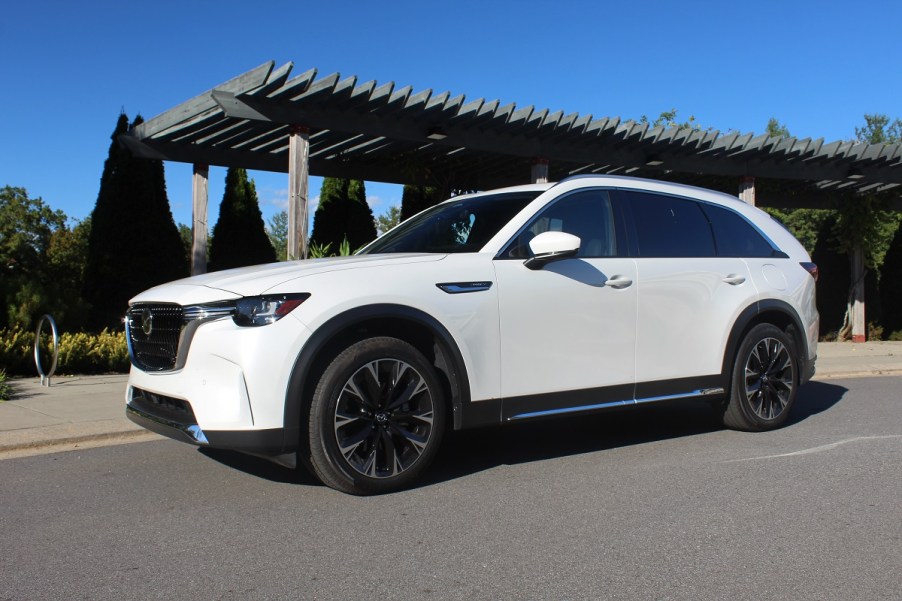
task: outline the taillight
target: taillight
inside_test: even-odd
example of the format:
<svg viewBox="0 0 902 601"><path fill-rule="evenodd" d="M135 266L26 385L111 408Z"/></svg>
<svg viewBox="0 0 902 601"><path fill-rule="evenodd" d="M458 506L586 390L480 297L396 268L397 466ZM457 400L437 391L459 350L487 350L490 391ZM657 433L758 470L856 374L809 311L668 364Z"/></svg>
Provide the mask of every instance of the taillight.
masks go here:
<svg viewBox="0 0 902 601"><path fill-rule="evenodd" d="M814 278L815 282L817 282L819 275L818 267L815 263L809 262L801 262L800 265Z"/></svg>

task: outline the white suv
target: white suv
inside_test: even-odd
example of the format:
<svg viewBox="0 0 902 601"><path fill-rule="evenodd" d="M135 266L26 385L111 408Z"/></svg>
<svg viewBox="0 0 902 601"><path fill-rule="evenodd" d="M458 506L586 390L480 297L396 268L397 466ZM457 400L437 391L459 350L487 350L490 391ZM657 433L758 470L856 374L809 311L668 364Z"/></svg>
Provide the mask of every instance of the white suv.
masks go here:
<svg viewBox="0 0 902 601"><path fill-rule="evenodd" d="M816 269L803 247L776 220L733 197L703 189L626 177L574 177L559 183L522 186L456 197L411 218L350 257L277 263L202 275L153 288L132 299L126 321L132 364L127 394L127 415L146 428L196 445L242 450L291 465L297 458L329 486L354 494L378 493L406 485L429 465L447 428L460 429L677 399L707 398L722 411L725 425L749 431L779 427L787 418L798 388L814 374L818 330L815 294Z"/></svg>

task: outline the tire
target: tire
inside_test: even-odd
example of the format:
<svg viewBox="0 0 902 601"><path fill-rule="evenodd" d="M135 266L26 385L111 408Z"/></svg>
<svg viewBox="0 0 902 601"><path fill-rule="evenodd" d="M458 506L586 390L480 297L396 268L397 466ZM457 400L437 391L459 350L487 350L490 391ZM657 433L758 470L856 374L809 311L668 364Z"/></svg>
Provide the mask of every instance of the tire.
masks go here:
<svg viewBox="0 0 902 601"><path fill-rule="evenodd" d="M339 354L323 372L313 396L309 413L310 462L317 476L328 486L347 493L362 495L383 493L403 487L415 480L431 462L439 447L445 426L445 406L444 391L433 367L419 351L404 341L388 337L376 337L357 342Z"/></svg>
<svg viewBox="0 0 902 601"><path fill-rule="evenodd" d="M799 386L798 359L795 346L789 336L783 331L771 324L759 324L752 328L745 337L737 352L733 369L731 391L723 413L723 424L730 428L747 431L763 431L778 428L786 422Z"/></svg>

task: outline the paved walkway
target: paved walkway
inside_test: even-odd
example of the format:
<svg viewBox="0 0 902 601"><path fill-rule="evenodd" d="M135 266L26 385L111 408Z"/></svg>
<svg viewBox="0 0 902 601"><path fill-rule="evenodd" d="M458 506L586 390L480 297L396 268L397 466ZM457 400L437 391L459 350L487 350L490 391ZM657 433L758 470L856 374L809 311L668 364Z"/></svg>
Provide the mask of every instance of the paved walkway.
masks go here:
<svg viewBox="0 0 902 601"><path fill-rule="evenodd" d="M133 424L124 416L124 398L127 381L127 375L81 376L52 378L52 387L41 387L39 378L18 378L10 380L14 393L12 401L0 402L0 458L19 456L104 445L119 442L150 440L160 437ZM843 343L820 343L816 379L873 375L902 375L902 342L876 342L863 344Z"/></svg>

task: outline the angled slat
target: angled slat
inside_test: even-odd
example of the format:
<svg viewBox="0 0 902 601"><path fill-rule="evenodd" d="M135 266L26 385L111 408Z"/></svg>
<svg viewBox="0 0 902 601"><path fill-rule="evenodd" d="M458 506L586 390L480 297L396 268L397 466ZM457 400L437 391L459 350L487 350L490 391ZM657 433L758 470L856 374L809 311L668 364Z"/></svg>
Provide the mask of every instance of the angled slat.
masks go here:
<svg viewBox="0 0 902 601"><path fill-rule="evenodd" d="M315 80L318 70L314 68L307 71L288 80L279 88L274 90L268 94L268 98L277 99L285 98L289 99L306 91L311 83Z"/></svg>
<svg viewBox="0 0 902 601"><path fill-rule="evenodd" d="M289 62L278 69L272 71L268 77L266 83L262 86L247 93L254 95L266 96L274 91L279 89L284 85L288 78L293 67L293 62Z"/></svg>
<svg viewBox="0 0 902 601"><path fill-rule="evenodd" d="M314 81L305 92L291 99L295 102L304 102L322 100L331 95L340 78L340 73L337 72Z"/></svg>
<svg viewBox="0 0 902 601"><path fill-rule="evenodd" d="M395 85L394 82L389 82L375 88L370 96L369 103L371 109L377 108L388 102L390 98Z"/></svg>
<svg viewBox="0 0 902 601"><path fill-rule="evenodd" d="M409 96L406 101L403 108L405 112L421 111L426 105L432 94L432 89L427 89Z"/></svg>
<svg viewBox="0 0 902 601"><path fill-rule="evenodd" d="M330 103L343 103L350 99L356 86L357 80L357 76L351 76L337 82L331 93Z"/></svg>
<svg viewBox="0 0 902 601"><path fill-rule="evenodd" d="M356 85L352 91L349 99L349 103L354 105L363 104L369 101L372 93L375 88L376 84L375 80L371 80L364 83Z"/></svg>
<svg viewBox="0 0 902 601"><path fill-rule="evenodd" d="M431 111L441 109L445 107L450 96L450 92L446 91L443 93L431 96L424 107L424 111Z"/></svg>
<svg viewBox="0 0 902 601"><path fill-rule="evenodd" d="M534 107L530 105L516 110L512 113L508 121L509 126L519 126L527 122L534 110Z"/></svg>

